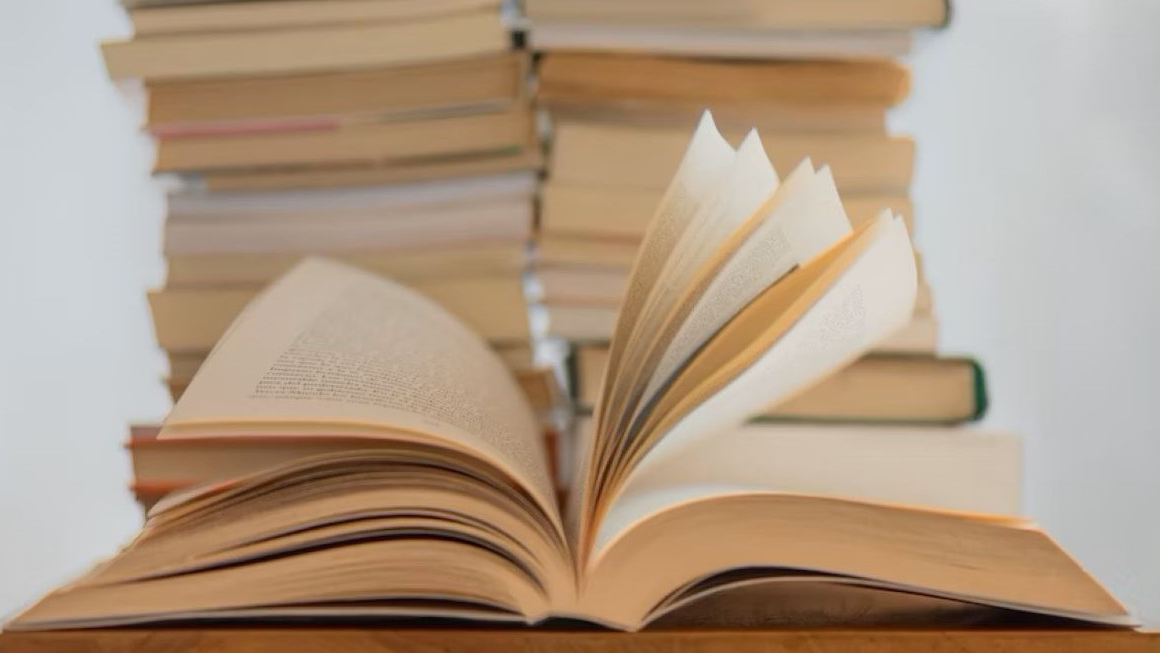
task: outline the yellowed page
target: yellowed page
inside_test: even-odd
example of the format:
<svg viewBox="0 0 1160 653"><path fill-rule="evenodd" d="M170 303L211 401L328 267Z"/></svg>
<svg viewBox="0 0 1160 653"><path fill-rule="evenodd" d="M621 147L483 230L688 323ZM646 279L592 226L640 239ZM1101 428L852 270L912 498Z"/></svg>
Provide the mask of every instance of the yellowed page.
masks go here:
<svg viewBox="0 0 1160 653"><path fill-rule="evenodd" d="M501 360L473 332L433 302L405 287L345 265L319 259L307 259L255 299L218 343L173 410L159 437L229 435L233 426L251 435L335 434L365 429L366 434L424 439L470 451L506 471L535 497L547 514L559 524L545 453L535 417Z"/></svg>
<svg viewBox="0 0 1160 653"><path fill-rule="evenodd" d="M628 475L622 489L631 487L635 476L660 473L651 466L664 464L671 452L714 439L742 424L749 415L756 414L773 402L789 398L817 383L830 373L865 353L909 318L913 308L917 279L909 235L901 219L888 219L888 223L842 275L803 316L768 349L747 365L743 371L694 407L667 431ZM630 524L651 513L691 499L683 495L656 493L647 504L633 503L630 510L622 509L628 496L622 493L611 499L610 506L599 527L595 548L597 552ZM705 484L694 489L700 499L717 493L722 488Z"/></svg>
<svg viewBox="0 0 1160 653"><path fill-rule="evenodd" d="M597 404L596 423L601 423L606 413L607 398L628 338L635 324L638 314L669 256L673 251L697 209L715 192L719 181L729 170L736 157L735 151L719 133L709 112L705 112L693 135L685 155L659 205L637 253L610 347L609 361L601 391L603 399ZM578 530L586 530L586 507L594 475L599 466L592 464L583 476L577 476L581 481L580 491L573 493L575 510L570 510L577 521ZM602 450L603 441L598 437L593 437L588 455L579 458L596 458ZM625 335L616 337L620 331Z"/></svg>
<svg viewBox="0 0 1160 653"><path fill-rule="evenodd" d="M738 149L736 162L714 196L698 210L665 264L644 306L628 345L630 350L640 339L649 337L661 320L666 316L680 294L702 265L713 256L732 233L750 217L777 189L778 177L764 150L759 137L755 131L749 134Z"/></svg>
<svg viewBox="0 0 1160 653"><path fill-rule="evenodd" d="M773 284L792 269L826 250L850 232L850 225L844 211L829 169L825 168L815 173L807 159L777 191L774 204L758 226L733 250L687 314L678 318L682 321L670 341L656 343L664 352L649 379L637 408L644 407L685 361L730 319L763 290Z"/></svg>
<svg viewBox="0 0 1160 653"><path fill-rule="evenodd" d="M612 341L604 394L609 392L607 379L611 378L627 343L627 338L635 326L638 315L662 270L700 206L716 192L719 181L728 173L736 158L736 153L715 128L710 112L705 112L693 136L683 159L668 189L662 198L650 223L635 259L615 330L625 335Z"/></svg>
<svg viewBox="0 0 1160 653"><path fill-rule="evenodd" d="M643 378L647 379L647 357L664 325L664 320L671 312L699 269L717 253L721 245L774 193L778 183L778 178L756 132L751 132L740 146L734 163L714 194L692 216L688 225L662 267L635 322L628 335L619 369L613 372L611 389L605 398L605 407L610 418L598 422L601 430L596 437L607 442L619 441L620 418L628 414Z"/></svg>
<svg viewBox="0 0 1160 653"><path fill-rule="evenodd" d="M1043 532L1024 520L908 508L885 504L752 490L681 504L637 524L592 562L579 611L600 622L638 629L655 608L679 589L729 570L754 570L754 578L781 570L823 572L839 583L848 579L886 588L1113 625L1132 625L1136 622L1118 602Z"/></svg>

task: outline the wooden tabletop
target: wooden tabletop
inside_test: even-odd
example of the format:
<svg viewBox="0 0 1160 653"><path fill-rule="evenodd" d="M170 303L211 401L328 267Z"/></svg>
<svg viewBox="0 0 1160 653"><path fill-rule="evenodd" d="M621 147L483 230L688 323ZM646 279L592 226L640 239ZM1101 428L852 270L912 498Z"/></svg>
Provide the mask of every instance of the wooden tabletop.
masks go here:
<svg viewBox="0 0 1160 653"><path fill-rule="evenodd" d="M655 653L920 653L1115 653L1160 652L1160 632L1113 630L898 630L872 629L655 631L629 634L603 631L350 628L172 628L0 633L0 653L170 653L174 652L303 653L437 653L509 653L519 651L551 653L607 653L612 651Z"/></svg>

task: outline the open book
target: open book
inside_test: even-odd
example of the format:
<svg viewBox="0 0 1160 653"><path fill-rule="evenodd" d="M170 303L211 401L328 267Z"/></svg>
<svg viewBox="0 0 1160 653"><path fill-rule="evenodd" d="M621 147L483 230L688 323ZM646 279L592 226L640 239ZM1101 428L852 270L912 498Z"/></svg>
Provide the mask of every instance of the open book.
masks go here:
<svg viewBox="0 0 1160 653"><path fill-rule="evenodd" d="M775 471L761 438L720 438L775 399L789 399L865 352L909 318L915 297L915 261L905 224L887 212L851 232L828 170L805 162L780 182L754 133L733 149L705 116L658 208L631 277L571 506L557 507L534 415L502 362L474 333L435 304L406 287L333 262L308 259L257 297L220 340L167 420L159 438L297 439L329 443L310 457L271 462L232 482L200 487L161 501L134 542L78 581L52 593L5 626L11 629L71 628L211 619L343 618L372 616L441 617L534 623L555 617L580 619L621 629L638 629L698 605L718 608L686 616L697 623L728 613L733 624L772 620L795 605L840 606L848 593L877 592L873 608L912 609L912 599L979 609L1010 609L1108 624L1130 624L1125 609L1042 532L1021 519L971 512L968 506L916 505L903 480L892 490L867 491L855 477L821 488Z"/></svg>

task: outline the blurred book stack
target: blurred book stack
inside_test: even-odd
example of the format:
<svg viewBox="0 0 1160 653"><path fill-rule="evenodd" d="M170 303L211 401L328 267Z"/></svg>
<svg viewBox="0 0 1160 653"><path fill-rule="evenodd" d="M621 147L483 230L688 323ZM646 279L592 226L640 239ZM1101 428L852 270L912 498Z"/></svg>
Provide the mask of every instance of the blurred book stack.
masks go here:
<svg viewBox="0 0 1160 653"><path fill-rule="evenodd" d="M534 365L524 281L541 152L528 97L529 56L515 48L501 0L276 0L221 2L186 0L125 0L135 33L130 40L103 43L104 59L113 79L141 79L148 99L144 127L156 141L155 173L171 182L164 236L167 280L149 295L157 339L169 357L168 387L176 400L217 340L253 295L305 255L325 255L407 282L453 312L489 341L516 374L534 404L545 411L560 402L556 375Z"/></svg>
<svg viewBox="0 0 1160 653"><path fill-rule="evenodd" d="M909 194L916 144L887 129L886 113L909 95L910 71L896 59L908 51L912 30L944 24L948 15L944 0L807 1L525 0L525 37L536 57L513 47L512 15L500 0L258 0L227 2L128 1L135 37L103 45L111 76L142 79L148 98L145 127L157 142L156 173L172 180L165 231L166 284L149 295L158 341L170 358L169 389L178 398L218 338L259 290L307 254L330 256L410 284L460 317L496 348L548 425L564 401L553 370L536 364L559 343L571 351L569 392L580 417L596 404L611 336L637 249L699 117L711 107L718 127L736 146L753 127L763 133L759 144L787 184L804 160L835 188L852 227L890 209L915 227ZM867 356L788 402L772 405L749 428L767 428L772 438L785 421L846 425L878 433L871 425L901 425L922 431L978 419L987 407L983 370L970 358L940 355L932 292L921 277L913 320ZM165 443L147 425L134 431L129 449L154 461L136 478L143 503L183 484L181 468L222 457ZM541 182L541 134L547 135L548 177Z"/></svg>
<svg viewBox="0 0 1160 653"><path fill-rule="evenodd" d="M906 98L910 89L910 71L896 59L909 51L913 29L942 26L949 16L945 0L866 1L810 0L692 2L688 0L526 0L530 46L539 57L536 103L551 124L547 179L543 185L536 273L540 280L539 300L551 335L573 343L573 391L580 415L595 405L608 355L608 345L631 266L650 219L683 153L685 138L706 107L711 107L719 129L736 145L756 126L768 156L784 179L804 159L829 168L854 228L886 209L903 216L914 233L914 212L909 195L915 156L913 139L888 131L886 113ZM875 352L789 402L773 407L756 421L794 421L866 424L903 424L919 430L966 422L982 416L987 404L983 371L973 359L938 355L938 325L930 287L921 276L921 255L916 251L921 277L914 318Z"/></svg>

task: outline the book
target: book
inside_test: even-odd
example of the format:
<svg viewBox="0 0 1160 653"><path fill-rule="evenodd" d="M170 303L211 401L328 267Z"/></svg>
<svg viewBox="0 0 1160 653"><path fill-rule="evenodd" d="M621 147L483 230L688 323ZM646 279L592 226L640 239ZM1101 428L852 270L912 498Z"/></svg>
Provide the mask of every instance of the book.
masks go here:
<svg viewBox="0 0 1160 653"><path fill-rule="evenodd" d="M753 420L922 424L927 425L957 424L979 419L985 414L988 404L984 371L977 361L964 357L871 353L846 367L794 398L769 405L753 416ZM589 412L597 402L600 384L607 366L608 350L606 343L576 346L572 359L572 366L575 400L580 412Z"/></svg>
<svg viewBox="0 0 1160 653"><path fill-rule="evenodd" d="M537 181L534 174L525 171L505 174L459 177L371 187L335 189L288 189L276 191L238 191L226 193L184 192L171 194L168 199L168 218L178 222L208 223L221 222L231 224L250 222L272 224L300 221L337 221L355 219L391 219L413 212L450 207L461 207L500 200L527 199L535 194Z"/></svg>
<svg viewBox="0 0 1160 653"><path fill-rule="evenodd" d="M286 75L424 63L495 54L510 49L510 38L497 10L481 10L452 15L404 21L371 22L269 30L158 35L153 37L104 42L101 47L108 73L112 78L140 78L149 81L226 77L252 75Z"/></svg>
<svg viewBox="0 0 1160 653"><path fill-rule="evenodd" d="M553 144L549 166L552 183L615 188L642 188L663 191L667 182L666 176L680 161L684 140L682 130L558 121L554 123ZM763 141L768 147L768 155L778 169L790 170L807 156L820 165L828 165L833 172L838 188L844 194L906 194L913 171L914 143L910 138L870 134L788 134L773 134Z"/></svg>
<svg viewBox="0 0 1160 653"><path fill-rule="evenodd" d="M905 223L887 213L855 230L841 223L838 198L818 197L814 239L780 250L766 246L782 229L766 206L815 187L782 187L755 134L735 151L705 118L688 147L640 253L610 349L610 361L568 509L559 509L533 412L502 364L477 335L438 305L401 285L335 262L307 259L255 298L220 340L164 424L158 439L220 440L235 437L350 437L376 442L375 447L315 456L168 497L154 507L142 532L113 558L35 604L4 626L6 630L88 628L181 621L423 616L528 623L565 616L625 630L637 630L694 601L739 590L790 589L795 582L821 583L839 595L850 585L1111 626L1134 624L1127 611L1048 536L1024 519L924 505L904 492L887 500L846 486L823 495L762 472L764 441L759 437L720 447L752 411L779 397L789 399L862 355L911 316L918 275ZM723 220L706 206L730 206ZM778 603L748 601L776 613Z"/></svg>
<svg viewBox="0 0 1160 653"><path fill-rule="evenodd" d="M495 110L524 99L528 62L525 53L510 52L482 57L419 65L308 74L148 83L147 128L158 137L223 133L334 128L344 123L395 120L427 114ZM363 0L359 4L387 4Z"/></svg>
<svg viewBox="0 0 1160 653"><path fill-rule="evenodd" d="M166 3L162 6L142 6L130 10L129 14L136 37L151 37L171 34L295 28L307 28L323 25L404 20L433 17L486 9L499 10L502 0L301 0L294 2L275 0L248 0L243 2L186 3Z"/></svg>
<svg viewBox="0 0 1160 653"><path fill-rule="evenodd" d="M208 351L244 308L260 292L260 287L239 288L167 288L149 292L149 302L158 344L169 351ZM414 284L415 289L439 303L473 329L485 340L500 343L521 343L530 340L527 306L520 276L507 276L437 279Z"/></svg>
<svg viewBox="0 0 1160 653"><path fill-rule="evenodd" d="M560 265L564 266L607 267L623 269L630 268L633 264L640 245L640 241L611 238L596 238L561 236L557 234L541 232L535 235L536 253L536 260L539 266Z"/></svg>
<svg viewBox="0 0 1160 653"><path fill-rule="evenodd" d="M513 239L377 252L356 251L328 253L328 257L386 276L410 282L459 276L517 276L525 269L527 242L522 239ZM304 255L295 253L242 253L170 254L167 258L166 288L177 288L203 286L218 287L243 286L252 287L266 285L293 267Z"/></svg>
<svg viewBox="0 0 1160 653"><path fill-rule="evenodd" d="M641 240L652 210L664 189L608 186L592 184L572 183L554 178L545 182L540 189L541 203L541 232L569 236L590 236L602 238ZM913 208L911 200L904 194L890 195L862 195L846 194L843 200L845 210L852 223L856 225L871 219L883 210L888 209L903 216L913 230Z"/></svg>
<svg viewBox="0 0 1160 653"><path fill-rule="evenodd" d="M620 25L548 20L534 20L528 32L528 42L534 51L572 50L581 51L639 53L728 59L741 58L774 59L868 59L902 57L910 51L912 38L908 30L777 30L727 26Z"/></svg>
<svg viewBox="0 0 1160 653"><path fill-rule="evenodd" d="M853 132L886 133L886 108L872 105L794 105L762 103L714 105L715 118L723 131L741 132L755 127L764 133ZM555 119L571 122L593 122L642 127L688 130L695 126L707 103L693 100L646 100L635 98L624 100L594 100L581 98L538 95L536 105L545 110Z"/></svg>
<svg viewBox="0 0 1160 653"><path fill-rule="evenodd" d="M890 107L902 102L909 90L909 71L900 64L887 60L861 61L727 61L628 54L569 52L549 52L542 56L538 69L537 102L549 104L562 101L579 101L593 104L623 102L677 103L690 101L714 107L715 115L719 107L753 106L759 109L788 105L814 108L828 106L867 106Z"/></svg>
<svg viewBox="0 0 1160 653"><path fill-rule="evenodd" d="M780 0L760 2L749 0L725 0L707 4L693 0L636 0L630 4L612 0L527 0L527 15L533 21L570 21L592 24L625 24L707 26L734 26L756 29L803 30L895 30L942 26L947 21L949 10L946 0L863 0L854 4L841 0Z"/></svg>
<svg viewBox="0 0 1160 653"><path fill-rule="evenodd" d="M164 249L166 254L293 253L413 251L419 249L528 239L531 235L533 220L533 199L528 197L520 199L501 199L468 205L437 207L403 213L397 216L325 220L287 220L279 222L240 220L235 222L174 220L166 223L164 230Z"/></svg>
<svg viewBox="0 0 1160 653"><path fill-rule="evenodd" d="M355 202L359 193L336 192L334 199L322 196L318 206L310 206L301 194L286 194L287 202L273 203L265 208L222 207L219 213L202 216L183 213L179 201L174 214L164 227L166 254L296 253L311 252L404 252L424 248L439 248L527 241L532 232L534 177L522 174L504 187L469 195L470 201L447 201L437 196L433 201L404 206L386 200L378 204ZM328 213L326 205L333 201L334 211ZM354 205L343 207L344 201Z"/></svg>
<svg viewBox="0 0 1160 653"><path fill-rule="evenodd" d="M178 189L198 189L212 192L250 190L350 187L399 183L456 177L465 177L521 171L538 171L544 167L539 147L522 150L473 154L458 154L397 162L367 162L356 164L303 165L185 172L170 176Z"/></svg>
<svg viewBox="0 0 1160 653"><path fill-rule="evenodd" d="M215 169L366 163L431 159L459 154L499 153L527 148L534 143L531 113L519 106L504 110L485 113L428 117L398 121L345 123L295 131L265 131L158 138L155 168L157 172L191 171Z"/></svg>

